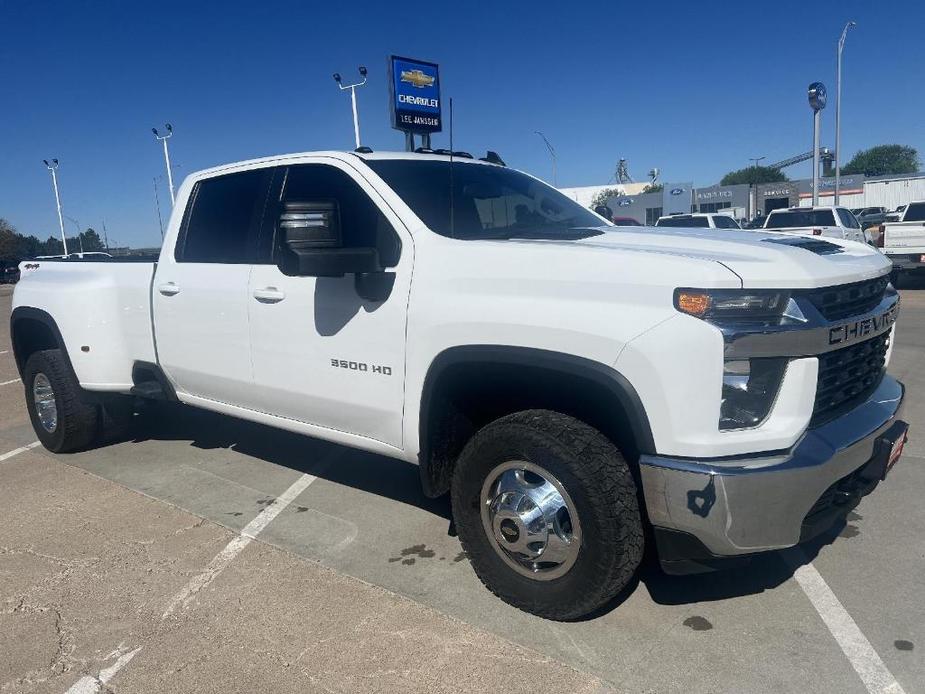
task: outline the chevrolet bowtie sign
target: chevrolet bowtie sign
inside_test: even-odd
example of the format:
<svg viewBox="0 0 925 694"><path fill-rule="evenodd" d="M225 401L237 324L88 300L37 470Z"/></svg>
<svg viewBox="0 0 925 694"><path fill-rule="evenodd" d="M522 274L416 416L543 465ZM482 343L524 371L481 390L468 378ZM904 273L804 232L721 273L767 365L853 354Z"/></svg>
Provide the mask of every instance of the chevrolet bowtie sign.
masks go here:
<svg viewBox="0 0 925 694"><path fill-rule="evenodd" d="M393 128L407 132L420 133L441 132L441 106L438 69L436 64L391 55L390 62L390 101Z"/></svg>

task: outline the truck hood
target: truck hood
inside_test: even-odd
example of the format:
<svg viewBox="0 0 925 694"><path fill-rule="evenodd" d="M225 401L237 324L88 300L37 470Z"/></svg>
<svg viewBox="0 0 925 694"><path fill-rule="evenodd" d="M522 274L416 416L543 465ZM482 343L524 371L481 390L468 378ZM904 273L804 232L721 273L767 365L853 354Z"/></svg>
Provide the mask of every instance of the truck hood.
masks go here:
<svg viewBox="0 0 925 694"><path fill-rule="evenodd" d="M813 288L843 284L878 277L890 271L891 262L876 249L865 244L846 240L759 231L640 227L601 227L602 234L573 241L519 240L520 243L573 244L628 253L656 254L685 257L719 263L738 275L746 288Z"/></svg>

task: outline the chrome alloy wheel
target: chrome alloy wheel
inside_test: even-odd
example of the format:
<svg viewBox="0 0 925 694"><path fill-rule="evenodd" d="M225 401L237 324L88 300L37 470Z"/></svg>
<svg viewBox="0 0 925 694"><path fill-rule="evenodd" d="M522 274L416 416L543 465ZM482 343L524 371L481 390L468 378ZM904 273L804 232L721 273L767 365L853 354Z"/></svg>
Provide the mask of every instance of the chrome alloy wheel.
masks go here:
<svg viewBox="0 0 925 694"><path fill-rule="evenodd" d="M58 421L56 401L54 392L49 380L44 373L38 372L33 379L33 398L36 412L39 420L43 428L49 433L54 433L58 425Z"/></svg>
<svg viewBox="0 0 925 694"><path fill-rule="evenodd" d="M480 502L482 524L492 546L502 559L517 572L536 580L551 580L566 574L576 561L581 543L581 529L575 506L562 484L543 468L524 461L509 461L496 466L486 478L481 491Z"/></svg>

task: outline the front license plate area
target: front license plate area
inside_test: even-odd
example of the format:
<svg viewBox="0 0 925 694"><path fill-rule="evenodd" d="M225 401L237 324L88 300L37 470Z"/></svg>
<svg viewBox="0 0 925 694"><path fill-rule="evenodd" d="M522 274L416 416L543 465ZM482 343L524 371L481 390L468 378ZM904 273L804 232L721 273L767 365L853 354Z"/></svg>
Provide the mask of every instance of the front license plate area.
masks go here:
<svg viewBox="0 0 925 694"><path fill-rule="evenodd" d="M908 439L908 424L899 420L893 424L877 441L874 448L874 454L867 468L866 478L883 480L901 456L905 444Z"/></svg>

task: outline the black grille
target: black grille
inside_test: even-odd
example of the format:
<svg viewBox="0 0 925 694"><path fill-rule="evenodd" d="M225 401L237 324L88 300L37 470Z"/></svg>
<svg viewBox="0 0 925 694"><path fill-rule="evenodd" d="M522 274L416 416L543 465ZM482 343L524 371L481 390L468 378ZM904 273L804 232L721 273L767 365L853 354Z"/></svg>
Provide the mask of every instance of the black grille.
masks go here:
<svg viewBox="0 0 925 694"><path fill-rule="evenodd" d="M889 344L891 331L861 343L827 353L819 356L819 371L814 411L810 426L818 426L831 420L854 407L868 397L880 383L884 372L886 354Z"/></svg>
<svg viewBox="0 0 925 694"><path fill-rule="evenodd" d="M879 304L883 297L889 281L888 275L875 279L849 284L813 290L807 293L808 298L827 320L836 320L864 313L871 310Z"/></svg>

